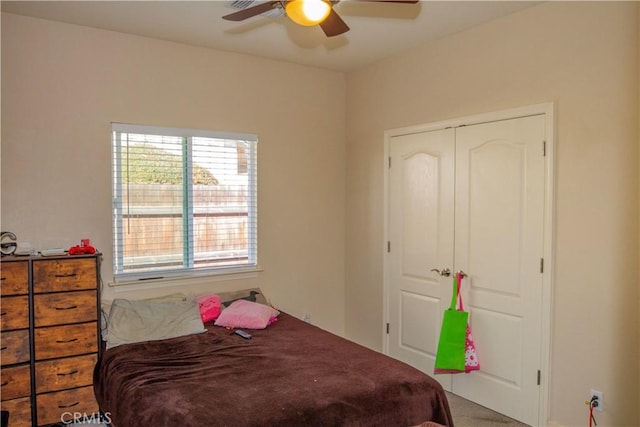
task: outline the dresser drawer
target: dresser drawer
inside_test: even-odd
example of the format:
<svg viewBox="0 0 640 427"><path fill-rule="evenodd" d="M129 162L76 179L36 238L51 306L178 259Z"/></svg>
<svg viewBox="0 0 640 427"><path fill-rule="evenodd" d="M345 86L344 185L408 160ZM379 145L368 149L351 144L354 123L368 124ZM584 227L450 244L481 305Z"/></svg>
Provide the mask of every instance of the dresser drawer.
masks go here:
<svg viewBox="0 0 640 427"><path fill-rule="evenodd" d="M31 427L31 397L23 397L25 398L14 399L0 402L0 408L4 411L9 411L9 427Z"/></svg>
<svg viewBox="0 0 640 427"><path fill-rule="evenodd" d="M36 392L41 393L60 390L89 385L93 384L93 371L97 361L97 354L59 359L43 362L36 362Z"/></svg>
<svg viewBox="0 0 640 427"><path fill-rule="evenodd" d="M40 293L90 289L96 289L97 285L96 262L95 258L65 258L67 259L39 260L33 262L33 288L35 293Z"/></svg>
<svg viewBox="0 0 640 427"><path fill-rule="evenodd" d="M97 322L91 322L82 324L40 328L35 328L35 359L39 360L70 356L88 353L97 352Z"/></svg>
<svg viewBox="0 0 640 427"><path fill-rule="evenodd" d="M88 291L79 291L59 293L34 295L35 327L61 324L77 323L97 320L97 310L96 303L97 297L95 289Z"/></svg>
<svg viewBox="0 0 640 427"><path fill-rule="evenodd" d="M0 311L0 330L24 329L29 327L29 311L28 296L21 296L3 297L0 301L1 308Z"/></svg>
<svg viewBox="0 0 640 427"><path fill-rule="evenodd" d="M31 391L30 386L30 365L26 364L27 365L21 365L3 368L0 372L0 383L1 391L0 395L2 400L7 400L29 396Z"/></svg>
<svg viewBox="0 0 640 427"><path fill-rule="evenodd" d="M29 336L29 330L18 330L20 331L3 332L1 336L1 347L0 345L1 352L0 359L2 366L30 361Z"/></svg>
<svg viewBox="0 0 640 427"><path fill-rule="evenodd" d="M0 287L2 296L13 295L28 294L28 262L24 261L19 262L4 262L0 263Z"/></svg>
<svg viewBox="0 0 640 427"><path fill-rule="evenodd" d="M71 414L75 412L90 415L98 412L98 406L94 398L93 386L89 386L74 389L44 394L40 394L36 396L38 420L38 425L56 423L67 420L71 418Z"/></svg>

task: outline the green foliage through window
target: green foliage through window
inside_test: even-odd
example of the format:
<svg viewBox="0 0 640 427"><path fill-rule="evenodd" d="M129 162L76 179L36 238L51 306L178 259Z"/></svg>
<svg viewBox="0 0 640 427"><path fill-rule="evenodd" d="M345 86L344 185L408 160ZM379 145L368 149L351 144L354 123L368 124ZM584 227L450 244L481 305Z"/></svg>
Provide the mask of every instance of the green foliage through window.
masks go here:
<svg viewBox="0 0 640 427"><path fill-rule="evenodd" d="M178 155L156 147L150 144L140 143L130 144L128 148L123 148L123 167L127 169L128 173L124 178L124 182L139 184L180 184L183 182L182 167L182 157ZM217 185L218 181L211 172L197 164L193 166L193 174L192 181L194 185Z"/></svg>

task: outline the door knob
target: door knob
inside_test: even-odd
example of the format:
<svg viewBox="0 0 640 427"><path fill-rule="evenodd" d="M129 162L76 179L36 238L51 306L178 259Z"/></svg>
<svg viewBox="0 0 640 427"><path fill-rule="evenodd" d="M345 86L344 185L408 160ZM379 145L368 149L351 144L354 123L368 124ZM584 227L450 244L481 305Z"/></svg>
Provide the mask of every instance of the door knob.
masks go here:
<svg viewBox="0 0 640 427"><path fill-rule="evenodd" d="M440 275L445 277L449 277L451 273L450 269L449 268L445 268L441 271L438 269L433 268L431 271L435 271L436 272Z"/></svg>

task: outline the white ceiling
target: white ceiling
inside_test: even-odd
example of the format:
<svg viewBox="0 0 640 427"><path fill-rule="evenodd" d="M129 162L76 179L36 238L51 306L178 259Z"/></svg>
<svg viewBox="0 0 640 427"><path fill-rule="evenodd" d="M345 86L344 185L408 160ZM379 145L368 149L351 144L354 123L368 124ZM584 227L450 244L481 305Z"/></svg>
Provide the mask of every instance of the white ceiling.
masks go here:
<svg viewBox="0 0 640 427"><path fill-rule="evenodd" d="M231 1L157 1L153 0L133 1L6 1L1 2L2 11L17 14L94 27L199 46L254 55L340 71L349 71L434 39L442 37L518 11L539 3L530 1L421 1L416 4L379 3L351 0L344 0L333 7L352 29L343 35L327 38L319 27L300 27L281 14L274 16L257 16L241 22L226 21L220 17L239 10L231 7Z"/></svg>

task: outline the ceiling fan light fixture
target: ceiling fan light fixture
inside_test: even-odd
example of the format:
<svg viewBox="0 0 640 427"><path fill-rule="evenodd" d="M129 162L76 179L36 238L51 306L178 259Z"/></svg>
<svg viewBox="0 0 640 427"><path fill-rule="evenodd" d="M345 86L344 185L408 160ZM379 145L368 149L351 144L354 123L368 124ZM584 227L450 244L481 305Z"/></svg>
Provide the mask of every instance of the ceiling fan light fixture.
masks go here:
<svg viewBox="0 0 640 427"><path fill-rule="evenodd" d="M285 9L288 16L296 23L303 26L311 26L316 25L324 21L331 11L331 7L329 3L323 0L291 0L286 3Z"/></svg>

